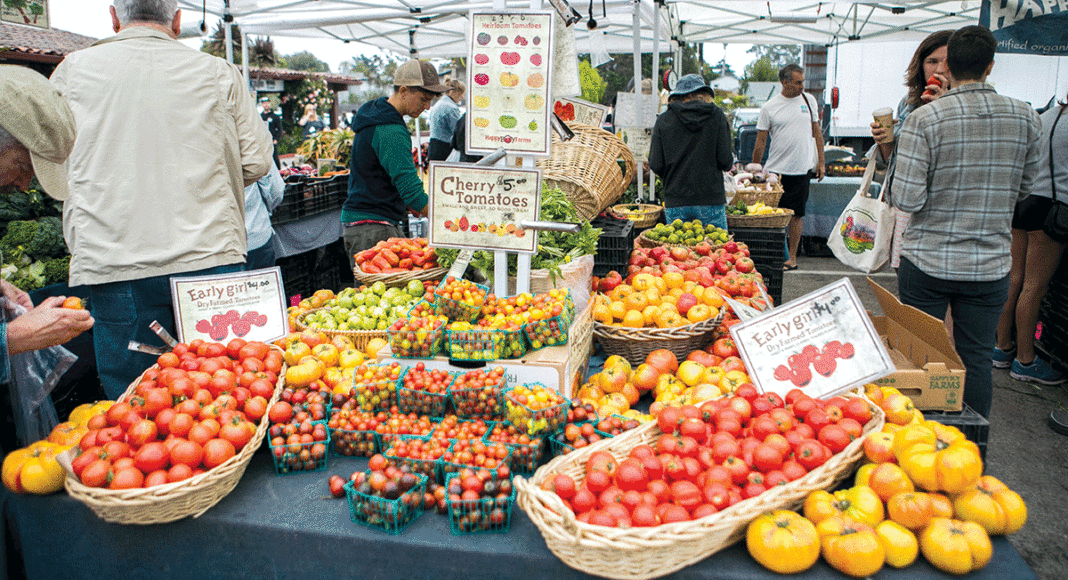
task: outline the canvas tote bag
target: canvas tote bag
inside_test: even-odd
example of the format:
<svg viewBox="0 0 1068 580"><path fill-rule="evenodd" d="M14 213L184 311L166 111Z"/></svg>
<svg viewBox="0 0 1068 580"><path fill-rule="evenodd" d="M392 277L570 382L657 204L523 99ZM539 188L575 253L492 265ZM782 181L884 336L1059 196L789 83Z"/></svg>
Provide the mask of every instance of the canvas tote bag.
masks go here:
<svg viewBox="0 0 1068 580"><path fill-rule="evenodd" d="M892 207L884 201L885 188L881 189L879 197L874 199L868 195L875 169L875 160L873 155L869 161L859 189L840 216L831 232L827 244L837 259L847 266L866 273L876 272L887 264L890 254L891 240L895 226L895 216Z"/></svg>

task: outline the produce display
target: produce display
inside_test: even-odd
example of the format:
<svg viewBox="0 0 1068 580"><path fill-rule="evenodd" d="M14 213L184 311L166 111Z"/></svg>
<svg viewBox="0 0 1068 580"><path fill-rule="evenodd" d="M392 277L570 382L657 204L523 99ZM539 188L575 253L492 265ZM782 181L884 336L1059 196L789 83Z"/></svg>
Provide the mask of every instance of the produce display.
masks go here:
<svg viewBox="0 0 1068 580"><path fill-rule="evenodd" d="M541 384L534 384L519 385L506 393L506 415L508 422L524 431L530 436L534 436L559 429L566 422L568 402L558 392Z"/></svg>
<svg viewBox="0 0 1068 580"><path fill-rule="evenodd" d="M731 172L735 190L766 191L773 191L776 186L781 188L779 175L768 171L759 164L750 163L746 165L744 169L739 170L737 165Z"/></svg>
<svg viewBox="0 0 1068 580"><path fill-rule="evenodd" d="M0 268L0 277L27 292L49 285L67 282L69 275L70 256L63 236L61 213L63 203L54 201L41 191L34 189L22 193L13 188L0 197L0 253L2 257Z"/></svg>
<svg viewBox="0 0 1068 580"><path fill-rule="evenodd" d="M380 471L373 468L367 471L354 473L344 487L348 502L352 521L396 534L401 532L422 513L424 496L427 480L426 476L402 471L392 466L384 466Z"/></svg>
<svg viewBox="0 0 1068 580"><path fill-rule="evenodd" d="M432 290L427 292L425 298L428 303L432 304L437 314L454 321L473 322L477 319L484 303L488 292L488 288L468 280L455 278L450 276L443 280L441 284Z"/></svg>
<svg viewBox="0 0 1068 580"><path fill-rule="evenodd" d="M181 343L158 357L156 366L143 372L134 391L101 414L90 417L86 423L87 431L78 443L79 452L72 462L73 472L84 486L123 489L147 487L183 480L228 462L252 440L274 390L273 386L259 390L262 383L273 385L282 369L283 355L266 344L235 339L225 345L197 339L187 344ZM263 374L263 383L252 381L247 387L240 384L246 368L259 368Z"/></svg>
<svg viewBox="0 0 1068 580"><path fill-rule="evenodd" d="M378 424L378 419L375 413L367 411L361 411L349 408L341 408L333 411L327 424L330 434L333 452L339 455L348 456L370 457L377 452L375 430Z"/></svg>
<svg viewBox="0 0 1068 580"><path fill-rule="evenodd" d="M444 370L427 370L424 362L420 362L406 370L401 378L401 384L398 389L398 405L402 411L427 415L443 416L449 399L449 388L456 376Z"/></svg>
<svg viewBox="0 0 1068 580"><path fill-rule="evenodd" d="M481 532L491 532L506 533L510 528L512 506L515 500L515 490L509 479L498 481L492 478L490 471L465 469L458 473L450 476L446 482L448 509L452 533L459 534Z"/></svg>
<svg viewBox="0 0 1068 580"><path fill-rule="evenodd" d="M739 216L752 215L757 215L780 214L785 213L784 208L769 206L761 202L757 202L751 205L747 205L744 201L740 200L735 203L726 205L726 211L727 215Z"/></svg>
<svg viewBox="0 0 1068 580"><path fill-rule="evenodd" d="M361 271L368 274L393 273L406 272L439 268L435 249L428 246L427 238L390 238L379 242L373 247L355 254L356 267Z"/></svg>
<svg viewBox="0 0 1068 580"><path fill-rule="evenodd" d="M460 417L491 419L501 414L503 409L502 402L502 397L505 386L504 369L498 366L487 371L480 369L469 371L461 375L457 376L451 388L453 406Z"/></svg>
<svg viewBox="0 0 1068 580"><path fill-rule="evenodd" d="M394 356L406 358L430 358L440 352L445 335L444 328L449 319L445 316L432 314L427 314L398 319L388 327L390 348Z"/></svg>
<svg viewBox="0 0 1068 580"><path fill-rule="evenodd" d="M668 224L658 224L652 228L643 232L643 236L653 241L674 245L695 246L700 243L722 244L728 241L729 235L726 230L719 228L712 224L703 225L698 219L686 223L679 218Z"/></svg>
<svg viewBox="0 0 1068 580"><path fill-rule="evenodd" d="M423 298L426 292L426 287L422 281L412 281L403 287L388 287L382 282L376 282L369 287L349 288L343 290L335 297L325 302L320 309L307 315L304 320L305 325L315 329L333 331L385 330L394 322L405 317L413 305Z"/></svg>

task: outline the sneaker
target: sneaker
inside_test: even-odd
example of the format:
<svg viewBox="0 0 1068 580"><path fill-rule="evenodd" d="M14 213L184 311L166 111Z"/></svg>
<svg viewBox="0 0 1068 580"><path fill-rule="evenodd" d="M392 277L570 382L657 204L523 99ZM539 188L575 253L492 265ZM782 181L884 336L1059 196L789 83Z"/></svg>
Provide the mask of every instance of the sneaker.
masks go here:
<svg viewBox="0 0 1068 580"><path fill-rule="evenodd" d="M1010 368L1015 357L1016 350L1014 349L1007 351L1001 349L995 346L993 349L992 362L993 368L1000 368L998 369Z"/></svg>
<svg viewBox="0 0 1068 580"><path fill-rule="evenodd" d="M1063 374L1050 367L1048 363L1036 357L1031 364L1025 365L1014 359L1011 365L1010 376L1014 379L1027 382L1031 382L1046 385L1059 385L1065 382L1066 378Z"/></svg>

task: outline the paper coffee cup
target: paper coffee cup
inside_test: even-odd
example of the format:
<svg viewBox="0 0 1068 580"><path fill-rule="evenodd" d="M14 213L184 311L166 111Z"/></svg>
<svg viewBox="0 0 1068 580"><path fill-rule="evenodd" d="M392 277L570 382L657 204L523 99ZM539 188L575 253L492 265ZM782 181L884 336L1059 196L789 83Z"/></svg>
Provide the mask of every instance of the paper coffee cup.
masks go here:
<svg viewBox="0 0 1068 580"><path fill-rule="evenodd" d="M881 108L873 111L872 113L874 120L887 130L887 137L883 142L891 142L894 140L893 127L894 123L893 118L893 110L889 108Z"/></svg>

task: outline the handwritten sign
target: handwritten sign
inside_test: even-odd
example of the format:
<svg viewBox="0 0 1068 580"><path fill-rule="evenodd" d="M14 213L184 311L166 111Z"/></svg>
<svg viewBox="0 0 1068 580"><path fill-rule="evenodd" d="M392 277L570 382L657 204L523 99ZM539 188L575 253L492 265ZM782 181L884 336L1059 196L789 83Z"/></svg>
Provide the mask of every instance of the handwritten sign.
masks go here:
<svg viewBox="0 0 1068 580"><path fill-rule="evenodd" d="M617 98L613 121L617 127L638 127L653 128L659 111L660 101L658 96L651 94L622 92L617 94Z"/></svg>
<svg viewBox="0 0 1068 580"><path fill-rule="evenodd" d="M747 321L732 326L730 330L753 383L763 392L774 392L782 396L796 387L812 397L832 395L875 380L892 373L895 369L890 357L849 280L844 278L838 281Z"/></svg>
<svg viewBox="0 0 1068 580"><path fill-rule="evenodd" d="M503 250L520 253L534 253L537 245L536 232L523 229L520 222L537 220L540 206L541 172L533 169L477 167L467 164L432 163L430 167L429 192L429 245L442 247Z"/></svg>
<svg viewBox="0 0 1068 580"><path fill-rule="evenodd" d="M604 124L609 111L609 107L580 99L564 97L555 100L554 111L563 121L573 121L600 128Z"/></svg>
<svg viewBox="0 0 1068 580"><path fill-rule="evenodd" d="M617 136L621 139L631 152L636 162L643 162L648 160L649 153L651 145L652 129L650 128L617 125Z"/></svg>
<svg viewBox="0 0 1068 580"><path fill-rule="evenodd" d="M553 46L553 18L550 12L526 13L472 13L471 19L468 75L471 107L467 116L467 153L472 154L487 154L501 147L510 153L522 153L545 156L549 155L549 112Z"/></svg>
<svg viewBox="0 0 1068 580"><path fill-rule="evenodd" d="M234 338L269 342L285 336L288 330L288 319L285 307L283 287L279 267L240 273L170 279L178 339L184 342L197 338L219 342L226 342Z"/></svg>

